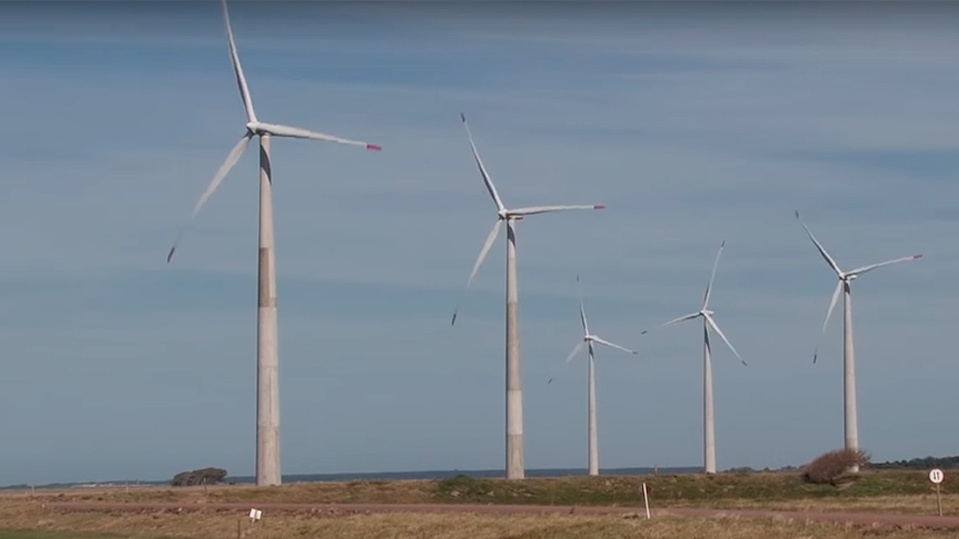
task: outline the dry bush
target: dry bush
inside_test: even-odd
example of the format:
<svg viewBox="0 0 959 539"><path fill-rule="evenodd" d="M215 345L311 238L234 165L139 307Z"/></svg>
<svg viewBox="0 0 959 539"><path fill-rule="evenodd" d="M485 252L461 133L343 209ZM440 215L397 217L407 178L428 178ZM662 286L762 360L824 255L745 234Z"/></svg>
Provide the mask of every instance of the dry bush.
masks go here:
<svg viewBox="0 0 959 539"><path fill-rule="evenodd" d="M861 450L841 449L822 454L804 467L802 475L805 482L816 484L829 484L836 486L852 481L853 477L848 473L851 468L856 465L862 466L868 463L870 458L868 454Z"/></svg>

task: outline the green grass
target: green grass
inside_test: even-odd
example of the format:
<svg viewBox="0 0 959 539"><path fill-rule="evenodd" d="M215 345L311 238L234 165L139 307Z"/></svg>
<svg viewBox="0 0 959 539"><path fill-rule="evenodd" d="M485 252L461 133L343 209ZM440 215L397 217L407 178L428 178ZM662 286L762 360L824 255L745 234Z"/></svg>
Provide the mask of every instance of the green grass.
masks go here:
<svg viewBox="0 0 959 539"><path fill-rule="evenodd" d="M642 483L646 482L650 497L659 504L675 502L714 502L718 500L746 499L759 500L832 499L848 499L879 496L927 494L933 489L924 472L862 472L852 486L842 489L827 485L806 484L798 473L727 473L707 476L698 474L633 476L534 478L518 481L460 476L437 481L432 496L434 502L460 503L596 505L635 504L642 502ZM946 486L942 493L950 492Z"/></svg>
<svg viewBox="0 0 959 539"><path fill-rule="evenodd" d="M36 501L170 502L187 503L218 502L335 503L473 503L496 504L593 505L642 505L642 482L647 484L653 507L680 506L736 506L746 503L756 504L787 503L805 500L819 504L840 505L850 501L899 497L921 498L933 494L934 490L924 471L862 471L853 485L842 489L829 485L815 485L804 482L800 474L772 472L667 475L529 478L518 482L497 478L477 478L462 475L442 480L409 480L294 483L276 487L232 486L128 489L117 488L89 491L82 489L36 494ZM942 494L951 501L959 492L959 488L951 487L948 477L942 486ZM29 493L1 495L0 499L29 498Z"/></svg>

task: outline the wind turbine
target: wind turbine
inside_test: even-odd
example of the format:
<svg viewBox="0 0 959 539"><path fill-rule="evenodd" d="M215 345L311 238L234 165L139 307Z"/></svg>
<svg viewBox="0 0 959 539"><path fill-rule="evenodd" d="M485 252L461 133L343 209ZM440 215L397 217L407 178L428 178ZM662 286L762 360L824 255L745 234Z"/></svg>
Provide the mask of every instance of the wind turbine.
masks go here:
<svg viewBox="0 0 959 539"><path fill-rule="evenodd" d="M259 203L258 295L257 338L257 406L256 441L256 485L279 485L281 481L280 463L277 328L277 314L270 149L270 141L272 136L328 141L361 146L371 150L381 150L380 146L346 139L297 127L261 122L256 116L247 84L237 53L228 13L226 0L221 1L231 60L247 120L244 134L228 155L195 205L191 219L195 218L201 209L239 159L254 136L259 137L260 152L259 157L260 180ZM167 256L167 264L171 261L183 233L182 228Z"/></svg>
<svg viewBox="0 0 959 539"><path fill-rule="evenodd" d="M576 345L564 363L569 363L586 345L588 352L588 474L594 476L599 474L597 422L596 413L594 343L600 344L633 354L639 353L632 350L605 340L597 335L590 333L581 295L579 292L580 300L580 317L584 335L581 342ZM579 275L576 280L579 285Z"/></svg>
<svg viewBox="0 0 959 539"><path fill-rule="evenodd" d="M744 366L747 364L732 345L713 318L714 312L708 308L711 291L721 253L725 244L723 240L717 253L710 279L705 291L702 308L697 312L668 321L660 327L667 326L701 317L703 321L704 355L704 462L704 471L708 474L716 473L716 464L714 422L713 387L711 349L709 335L709 329L713 330L723 341L736 356ZM648 333L645 329L642 334Z"/></svg>
<svg viewBox="0 0 959 539"><path fill-rule="evenodd" d="M510 209L506 208L499 196L491 179L482 162L475 145L464 114L461 113L461 119L467 133L475 161L483 178L486 187L496 207L496 220L477 258L466 285L467 290L496 238L501 225L505 220L507 228L506 287L506 479L522 479L525 474L524 460L522 410L522 399L518 318L518 294L516 284L516 267L515 222L531 215L570 210L592 210L605 208L603 204L581 205L539 206ZM456 322L459 306L453 312L451 326Z"/></svg>
<svg viewBox="0 0 959 539"><path fill-rule="evenodd" d="M797 209L795 215L822 257L839 278L828 308L819 339L814 350L813 362L817 362L819 345L824 335L829 319L841 292L843 293L844 307L843 357L844 361L844 448L855 451L859 450L856 399L855 368L852 317L851 292L850 283L861 275L877 268L896 263L922 258L923 254L918 254L860 267L847 272L842 271L835 261L813 235L801 218ZM854 473L859 471L859 466L855 465L849 470Z"/></svg>

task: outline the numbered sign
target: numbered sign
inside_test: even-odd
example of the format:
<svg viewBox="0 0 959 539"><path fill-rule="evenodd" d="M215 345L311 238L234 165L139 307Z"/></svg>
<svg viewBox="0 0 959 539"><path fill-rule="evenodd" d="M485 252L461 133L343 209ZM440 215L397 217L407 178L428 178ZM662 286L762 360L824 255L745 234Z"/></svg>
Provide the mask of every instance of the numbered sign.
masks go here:
<svg viewBox="0 0 959 539"><path fill-rule="evenodd" d="M930 471L928 476L930 481L935 484L941 484L944 478L943 470L937 468Z"/></svg>

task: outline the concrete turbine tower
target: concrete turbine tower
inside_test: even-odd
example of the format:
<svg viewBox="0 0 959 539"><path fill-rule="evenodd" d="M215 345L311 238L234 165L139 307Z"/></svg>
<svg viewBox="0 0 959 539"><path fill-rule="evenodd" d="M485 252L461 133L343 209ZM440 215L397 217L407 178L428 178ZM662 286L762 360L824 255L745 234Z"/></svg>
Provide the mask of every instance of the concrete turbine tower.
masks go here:
<svg viewBox="0 0 959 539"><path fill-rule="evenodd" d="M594 344L599 344L636 355L637 352L606 340L590 332L581 295L579 292L580 300L580 313L581 323L584 335L580 343L575 346L564 363L568 363L586 347L588 351L588 387L587 391L588 411L588 475L595 476L599 474L598 437L597 430L596 396L595 377L595 353ZM578 285L580 279L577 275L576 280Z"/></svg>
<svg viewBox="0 0 959 539"><path fill-rule="evenodd" d="M795 215L822 257L838 277L837 285L828 307L820 338L816 345L813 356L813 362L817 362L819 343L823 338L830 316L842 292L844 303L843 361L844 367L844 446L848 450L859 451L856 399L855 366L852 320L851 289L850 283L861 275L877 268L892 264L921 258L923 254L918 254L869 265L846 272L842 271L834 259L830 256L801 219L798 210ZM859 472L859 465L854 465L850 471L854 473Z"/></svg>
<svg viewBox="0 0 959 539"><path fill-rule="evenodd" d="M506 281L506 478L511 479L522 479L525 475L523 436L523 424L519 329L518 324L518 294L516 282L516 247L515 234L516 222L528 216L544 213L572 210L593 210L605 208L602 204L524 207L511 209L506 208L499 196L493 183L482 162L475 145L464 114L461 114L461 120L467 132L473 155L486 187L496 207L496 220L483 246L471 272L466 286L467 290L496 238L502 223L506 222L507 234ZM455 324L459 307L453 313L451 324Z"/></svg>
<svg viewBox="0 0 959 539"><path fill-rule="evenodd" d="M277 313L272 196L272 179L270 155L270 144L272 136L327 141L359 146L371 150L381 150L380 146L333 136L296 127L262 122L257 118L244 74L238 57L228 13L226 0L221 1L231 61L246 116L245 133L231 151L195 205L191 218L195 218L203 206L239 159L254 136L259 137L259 199L258 299L257 334L257 358L256 485L277 485L281 484L279 433L279 408L277 330ZM167 264L171 261L182 235L182 229L167 256Z"/></svg>
<svg viewBox="0 0 959 539"><path fill-rule="evenodd" d="M717 254L710 279L705 291L702 307L698 312L668 321L662 327L697 318L702 318L703 322L704 356L703 362L704 374L703 384L704 392L704 471L708 474L716 473L715 431L714 418L712 366L709 333L710 328L717 334L736 356L746 366L745 362L723 333L713 318L714 312L708 308L711 291L721 253L725 244L723 240ZM644 329L643 334L649 331Z"/></svg>

